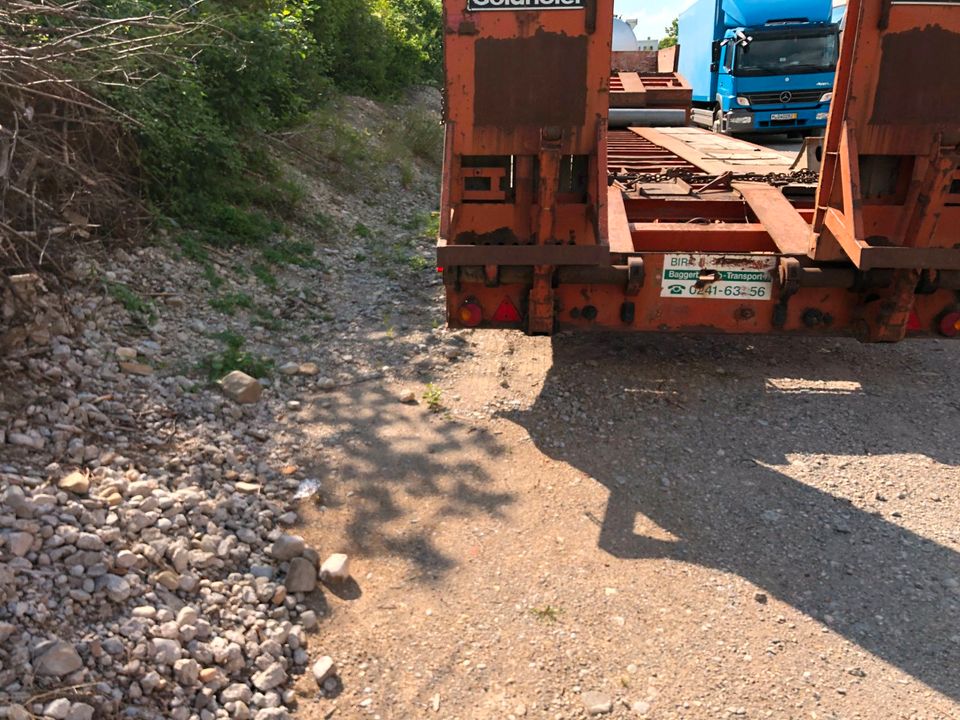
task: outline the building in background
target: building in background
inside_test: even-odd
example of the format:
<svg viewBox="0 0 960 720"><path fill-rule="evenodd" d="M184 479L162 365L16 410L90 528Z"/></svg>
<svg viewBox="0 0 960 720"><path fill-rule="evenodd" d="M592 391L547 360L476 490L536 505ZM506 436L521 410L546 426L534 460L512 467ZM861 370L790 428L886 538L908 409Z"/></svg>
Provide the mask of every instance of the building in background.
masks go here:
<svg viewBox="0 0 960 720"><path fill-rule="evenodd" d="M646 39L641 39L637 38L637 50L645 51L656 50L659 48L659 39L649 37ZM636 38L636 28L638 24L638 18L627 18L622 20L633 34Z"/></svg>

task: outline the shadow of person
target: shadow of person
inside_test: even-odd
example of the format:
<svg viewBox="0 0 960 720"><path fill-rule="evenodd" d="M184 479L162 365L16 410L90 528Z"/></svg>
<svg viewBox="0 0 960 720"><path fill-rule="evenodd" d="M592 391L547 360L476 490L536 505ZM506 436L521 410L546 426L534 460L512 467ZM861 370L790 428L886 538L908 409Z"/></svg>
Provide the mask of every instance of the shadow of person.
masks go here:
<svg viewBox="0 0 960 720"><path fill-rule="evenodd" d="M946 507L937 501L955 492L960 461L954 436L960 424L960 405L938 380L957 376L958 355L940 344L922 343L877 347L844 342L770 338L561 336L553 340L553 366L532 409L506 416L526 428L541 451L588 473L611 492L600 524L599 547L619 559L670 559L735 573L949 697L960 701L960 554L946 545L956 543L956 515L943 525ZM638 534L638 526L657 525L659 530ZM926 496L911 498L915 485L921 485ZM935 538L911 530L921 525Z"/></svg>

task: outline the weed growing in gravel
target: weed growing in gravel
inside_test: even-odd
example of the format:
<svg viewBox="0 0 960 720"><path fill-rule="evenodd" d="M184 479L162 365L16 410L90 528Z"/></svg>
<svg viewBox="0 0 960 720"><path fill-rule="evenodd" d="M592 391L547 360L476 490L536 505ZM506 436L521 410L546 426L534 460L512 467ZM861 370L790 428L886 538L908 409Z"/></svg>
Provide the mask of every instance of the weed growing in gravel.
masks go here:
<svg viewBox="0 0 960 720"><path fill-rule="evenodd" d="M212 263L206 262L203 266L203 276L214 291L218 289L224 284L224 279L217 273L215 268Z"/></svg>
<svg viewBox="0 0 960 720"><path fill-rule="evenodd" d="M337 228L336 221L329 215L320 209L312 214L303 221L305 226L322 239L328 241L336 239L337 233Z"/></svg>
<svg viewBox="0 0 960 720"><path fill-rule="evenodd" d="M151 323L156 320L156 307L152 302L143 298L123 283L113 282L106 282L105 285L108 293L116 300L135 318L143 322Z"/></svg>
<svg viewBox="0 0 960 720"><path fill-rule="evenodd" d="M228 315L233 315L238 307L249 310L253 308L254 304L252 298L245 293L239 292L237 293L230 293L210 299L210 305L213 309Z"/></svg>
<svg viewBox="0 0 960 720"><path fill-rule="evenodd" d="M239 370L255 378L266 377L271 373L274 363L271 359L253 355L242 349L245 342L245 337L229 330L215 335L220 340L226 345L220 353L206 356L200 363L200 367L212 382L235 370Z"/></svg>
<svg viewBox="0 0 960 720"><path fill-rule="evenodd" d="M365 239L369 239L373 237L373 231L362 223L357 222L354 227L354 234L359 237Z"/></svg>
<svg viewBox="0 0 960 720"><path fill-rule="evenodd" d="M438 413L443 409L442 396L442 390L437 386L432 383L427 383L423 398L431 412Z"/></svg>
<svg viewBox="0 0 960 720"><path fill-rule="evenodd" d="M274 289L278 287L278 282L276 278L273 274L270 268L263 264L258 263L253 265L251 270L255 276L259 280L267 287L271 289Z"/></svg>
<svg viewBox="0 0 960 720"><path fill-rule="evenodd" d="M436 116L419 107L408 109L402 119L402 136L408 149L414 156L432 163L436 165L440 164L443 152L444 130L442 125Z"/></svg>
<svg viewBox="0 0 960 720"><path fill-rule="evenodd" d="M261 307L255 307L252 312L258 320L259 324L266 329L275 332L280 332L285 328L283 320L274 316L273 312Z"/></svg>
<svg viewBox="0 0 960 720"><path fill-rule="evenodd" d="M307 241L284 240L263 248L262 253L263 259L270 263L296 265L302 267L315 267L319 265L319 261L313 257L313 245Z"/></svg>
<svg viewBox="0 0 960 720"><path fill-rule="evenodd" d="M411 269L417 272L421 272L428 268L431 264L427 259L420 255L410 255L407 262Z"/></svg>
<svg viewBox="0 0 960 720"><path fill-rule="evenodd" d="M545 622L554 623L558 621L559 615L562 611L561 609L550 605L547 605L542 608L532 608L530 612L540 621Z"/></svg>
<svg viewBox="0 0 960 720"><path fill-rule="evenodd" d="M424 228L423 235L425 238L434 239L438 236L440 227L440 214L437 210L430 213Z"/></svg>
<svg viewBox="0 0 960 720"><path fill-rule="evenodd" d="M400 163L400 180L401 184L404 189L411 189L416 178L415 168L411 162L408 161Z"/></svg>
<svg viewBox="0 0 960 720"><path fill-rule="evenodd" d="M185 258L205 264L209 264L209 254L196 235L188 233L180 233L175 237L175 241Z"/></svg>

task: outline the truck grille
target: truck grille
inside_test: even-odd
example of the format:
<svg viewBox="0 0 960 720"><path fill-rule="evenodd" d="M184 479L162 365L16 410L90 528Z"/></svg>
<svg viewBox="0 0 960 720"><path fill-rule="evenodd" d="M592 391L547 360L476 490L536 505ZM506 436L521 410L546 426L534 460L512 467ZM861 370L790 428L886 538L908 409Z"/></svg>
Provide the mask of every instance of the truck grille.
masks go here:
<svg viewBox="0 0 960 720"><path fill-rule="evenodd" d="M745 93L744 96L748 98L752 105L781 105L804 104L816 104L822 95L830 90L802 90L798 91L769 92L763 93Z"/></svg>

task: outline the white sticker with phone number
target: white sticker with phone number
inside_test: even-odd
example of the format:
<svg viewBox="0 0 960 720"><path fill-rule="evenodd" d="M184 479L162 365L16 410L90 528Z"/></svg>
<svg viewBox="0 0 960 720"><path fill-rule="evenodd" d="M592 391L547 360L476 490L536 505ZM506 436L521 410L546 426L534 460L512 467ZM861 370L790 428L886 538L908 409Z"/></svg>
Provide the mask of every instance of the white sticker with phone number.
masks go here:
<svg viewBox="0 0 960 720"><path fill-rule="evenodd" d="M669 254L664 256L661 292L661 297L764 301L772 299L773 277L777 261L776 257L763 255L709 254Z"/></svg>

